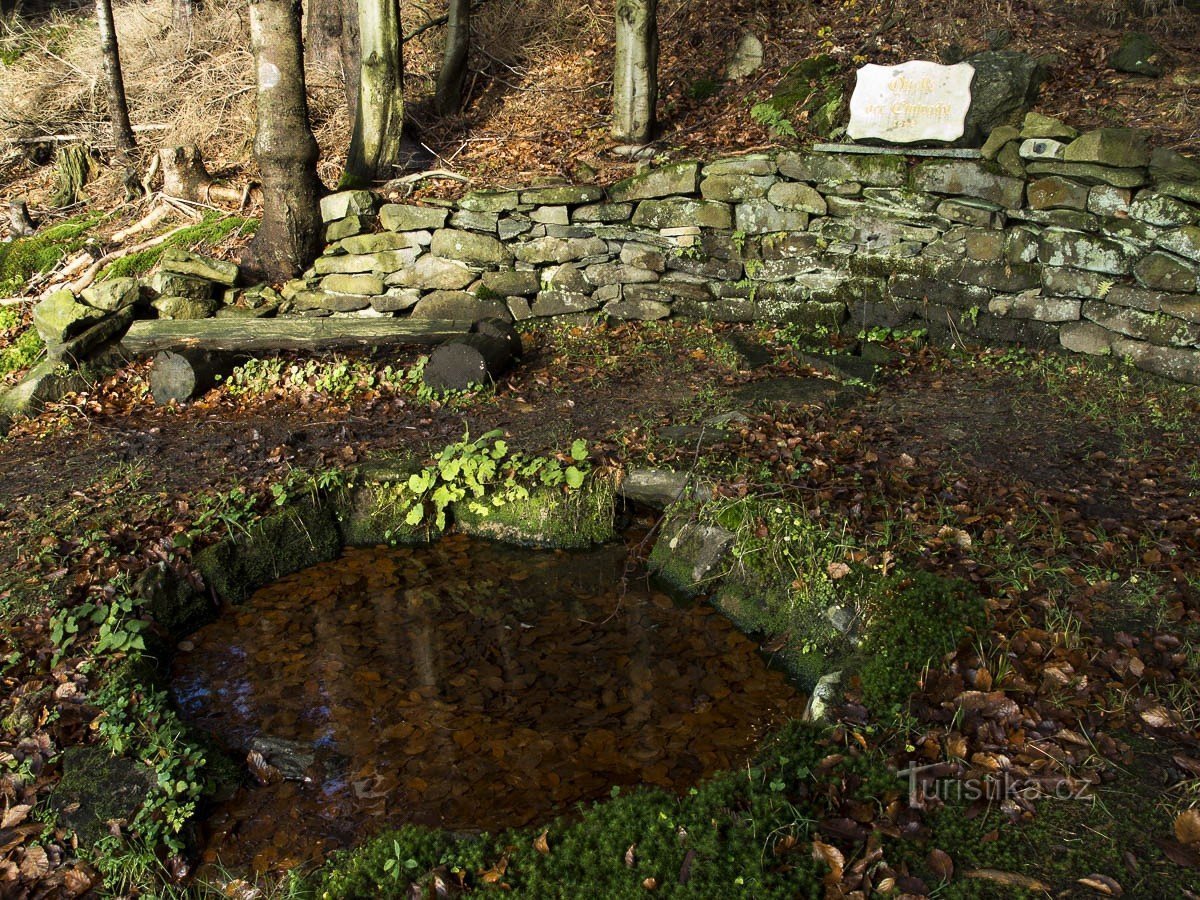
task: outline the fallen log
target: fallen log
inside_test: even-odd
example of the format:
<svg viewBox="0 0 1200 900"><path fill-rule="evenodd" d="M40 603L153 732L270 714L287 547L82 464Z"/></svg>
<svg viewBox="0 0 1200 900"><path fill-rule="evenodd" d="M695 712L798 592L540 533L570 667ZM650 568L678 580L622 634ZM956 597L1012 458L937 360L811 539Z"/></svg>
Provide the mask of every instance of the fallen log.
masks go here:
<svg viewBox="0 0 1200 900"><path fill-rule="evenodd" d="M473 333L451 339L432 352L424 368L423 381L426 386L438 391L464 390L473 386L494 381L511 367L513 359L511 345L505 338L483 333Z"/></svg>
<svg viewBox="0 0 1200 900"><path fill-rule="evenodd" d="M121 343L127 353L136 355L191 348L228 352L252 352L274 350L317 350L337 348L437 344L468 332L470 323L459 320L417 319L302 318L281 317L267 319L219 318L195 320L141 320L134 322Z"/></svg>
<svg viewBox="0 0 1200 900"><path fill-rule="evenodd" d="M205 393L231 374L235 368L247 359L246 354L220 353L197 349L182 349L178 351L166 350L155 355L150 376L150 382L153 399L158 405L164 405L172 401L183 402Z"/></svg>

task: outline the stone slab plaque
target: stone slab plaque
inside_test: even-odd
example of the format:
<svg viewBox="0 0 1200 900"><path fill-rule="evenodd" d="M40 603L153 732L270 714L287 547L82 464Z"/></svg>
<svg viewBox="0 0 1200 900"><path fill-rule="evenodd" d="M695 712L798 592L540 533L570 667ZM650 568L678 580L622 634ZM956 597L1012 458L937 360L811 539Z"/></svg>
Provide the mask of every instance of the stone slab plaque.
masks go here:
<svg viewBox="0 0 1200 900"><path fill-rule="evenodd" d="M898 143L925 141L955 141L963 136L966 116L971 102L970 88L975 70L968 62L947 66L925 61L911 61L895 66L865 65L858 70L856 85L850 101L850 122L846 133L854 140L869 138Z"/></svg>

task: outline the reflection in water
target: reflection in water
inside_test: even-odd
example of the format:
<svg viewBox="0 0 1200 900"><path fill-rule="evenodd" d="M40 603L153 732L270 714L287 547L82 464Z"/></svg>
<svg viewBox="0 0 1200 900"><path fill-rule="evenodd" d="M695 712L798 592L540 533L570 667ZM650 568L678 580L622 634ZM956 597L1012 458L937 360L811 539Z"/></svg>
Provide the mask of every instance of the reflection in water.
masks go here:
<svg viewBox="0 0 1200 900"><path fill-rule="evenodd" d="M175 662L172 690L183 712L242 759L255 738L273 747L293 748L293 780L243 788L208 819L205 836L207 859L267 872L314 860L383 826L414 822L463 831L521 826L570 811L577 802L607 797L613 786L646 783L682 790L714 770L739 765L765 729L801 713L804 699L762 661L754 644L707 607L681 609L656 591L619 589L626 549L619 546L573 554L523 551L452 535L430 548L356 550L260 590L248 603L197 633Z"/></svg>

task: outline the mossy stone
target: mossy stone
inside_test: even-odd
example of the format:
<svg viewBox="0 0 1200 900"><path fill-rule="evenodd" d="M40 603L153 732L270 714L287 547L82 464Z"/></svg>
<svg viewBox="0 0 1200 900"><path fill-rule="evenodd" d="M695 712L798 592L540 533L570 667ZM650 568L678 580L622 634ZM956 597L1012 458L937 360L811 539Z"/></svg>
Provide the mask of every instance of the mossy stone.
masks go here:
<svg viewBox="0 0 1200 900"><path fill-rule="evenodd" d="M467 502L452 503L451 512L454 523L459 530L472 536L483 537L521 546L552 549L581 549L611 540L615 537L615 486L610 479L593 476L588 478L581 489L567 491L558 487L539 487L531 490L528 499L510 501L499 507L490 506L486 514L472 509Z"/></svg>
<svg viewBox="0 0 1200 900"><path fill-rule="evenodd" d="M331 507L313 500L305 500L291 505L251 526L247 533L221 540L196 554L194 562L210 588L225 602L241 604L258 588L304 568L333 559L341 549L341 539Z"/></svg>
<svg viewBox="0 0 1200 900"><path fill-rule="evenodd" d="M154 771L138 761L113 755L105 748L96 746L69 747L61 756L62 778L50 794L49 804L58 814L59 820L75 831L82 845L90 846L110 834L109 821L131 822L155 784Z"/></svg>

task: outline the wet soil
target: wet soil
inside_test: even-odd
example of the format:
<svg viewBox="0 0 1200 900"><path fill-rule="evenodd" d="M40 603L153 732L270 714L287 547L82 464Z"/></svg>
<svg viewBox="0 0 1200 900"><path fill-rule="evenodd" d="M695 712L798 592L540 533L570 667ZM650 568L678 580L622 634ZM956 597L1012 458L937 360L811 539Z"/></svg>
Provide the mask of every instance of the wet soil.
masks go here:
<svg viewBox="0 0 1200 900"><path fill-rule="evenodd" d="M681 607L635 578L622 585L628 551L620 544L580 553L524 551L452 534L429 548L356 550L262 589L249 602L193 635L173 664L173 692L184 714L238 758L247 758L262 784L243 787L207 820L204 860L266 873L318 861L331 849L355 843L385 825L416 823L465 832L523 826L570 812L577 803L605 798L615 788L645 783L681 791L716 771L740 766L766 731L804 713L805 700L760 655L755 644L707 606ZM296 779L283 781L276 765Z"/></svg>

